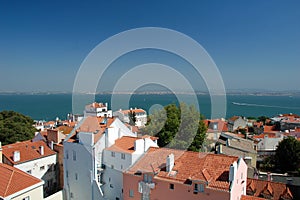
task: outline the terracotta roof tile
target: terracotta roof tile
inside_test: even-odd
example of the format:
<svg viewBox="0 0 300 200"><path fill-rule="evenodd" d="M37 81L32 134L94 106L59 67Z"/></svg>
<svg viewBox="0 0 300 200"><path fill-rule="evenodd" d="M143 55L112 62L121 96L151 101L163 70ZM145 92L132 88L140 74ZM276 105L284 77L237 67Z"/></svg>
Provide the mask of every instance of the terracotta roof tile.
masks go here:
<svg viewBox="0 0 300 200"><path fill-rule="evenodd" d="M19 142L12 144L6 145L2 147L3 152L3 156L9 160L13 165L29 161L56 154L56 152L52 150L48 147L44 141L39 141L33 142L29 141L25 141L23 142ZM13 156L13 155L15 151L19 151L20 153L20 160L15 162L14 163ZM44 155L41 155L40 149L40 145L44 147Z"/></svg>
<svg viewBox="0 0 300 200"><path fill-rule="evenodd" d="M263 196L271 196L273 200L280 200L280 198L284 196L287 199L292 199L293 196L292 195L289 189L286 184L277 182L266 181L264 180L252 179L248 178L247 181L247 195L252 195L256 197Z"/></svg>
<svg viewBox="0 0 300 200"><path fill-rule="evenodd" d="M106 149L106 150L118 152L133 153L134 151L134 144L136 140L140 139L141 138L127 136L123 136L123 137L116 140L115 139L115 144L107 148Z"/></svg>
<svg viewBox="0 0 300 200"><path fill-rule="evenodd" d="M110 118L91 116L87 116L89 117L84 118L82 123L76 130L68 140L68 142L74 142L76 141L74 137L79 132L88 132L97 133L95 134L94 135L94 141L95 143L100 139L104 132L106 128L109 128L113 122L114 122L115 118Z"/></svg>
<svg viewBox="0 0 300 200"><path fill-rule="evenodd" d="M136 113L146 113L146 111L142 109L134 109L130 110L120 110L120 112L124 113L122 114L127 114L131 111L132 111Z"/></svg>
<svg viewBox="0 0 300 200"><path fill-rule="evenodd" d="M189 180L199 180L203 181L208 182L208 187L224 190L229 190L229 172L230 166L233 162L238 160L238 157L232 156L220 155L207 153L203 153L162 148L158 149L151 148L134 166L130 168L127 172L133 174L138 171L143 172L156 172L158 178L162 179L166 179L174 181L179 181L183 183ZM166 172L166 157L172 153L174 153L175 161L173 169L176 173L175 175L168 172Z"/></svg>
<svg viewBox="0 0 300 200"><path fill-rule="evenodd" d="M263 198L251 196L242 195L241 200L265 200L265 198Z"/></svg>
<svg viewBox="0 0 300 200"><path fill-rule="evenodd" d="M42 183L42 181L18 169L5 164L0 163L0 175L1 179L0 184L0 197L4 197L4 198L17 192L22 190L39 183Z"/></svg>

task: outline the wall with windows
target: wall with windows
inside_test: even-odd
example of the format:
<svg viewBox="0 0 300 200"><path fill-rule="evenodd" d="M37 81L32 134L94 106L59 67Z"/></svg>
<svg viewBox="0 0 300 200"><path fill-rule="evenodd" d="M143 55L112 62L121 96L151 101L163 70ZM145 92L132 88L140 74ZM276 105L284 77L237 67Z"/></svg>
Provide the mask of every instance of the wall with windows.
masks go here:
<svg viewBox="0 0 300 200"><path fill-rule="evenodd" d="M66 198L71 200L74 199L92 199L92 181L94 177L93 172L94 166L93 168L92 146L85 146L81 144L77 143L70 143L66 142L68 143L64 143L64 187L66 195Z"/></svg>
<svg viewBox="0 0 300 200"><path fill-rule="evenodd" d="M206 188L204 183L203 186L203 191L200 190L201 186L199 186L200 182L187 184L181 183L176 181L172 181L153 177L151 179L154 184L154 188L150 191L149 199L171 199L176 200L176 199L180 200L184 199L195 200L204 199L206 200L229 199L230 195L229 191L221 191L214 189ZM144 181L144 174L139 175L135 175L123 173L123 194L124 200L139 200L143 197L139 190L139 183ZM197 186L198 190L195 192L195 184L199 184Z"/></svg>
<svg viewBox="0 0 300 200"><path fill-rule="evenodd" d="M13 166L23 171L28 173L37 178L44 180L45 184L44 183L44 188L45 194L46 196L50 194L56 189L58 185L57 168L56 164L57 162L57 155L56 154L52 155L35 160L33 160L15 165Z"/></svg>

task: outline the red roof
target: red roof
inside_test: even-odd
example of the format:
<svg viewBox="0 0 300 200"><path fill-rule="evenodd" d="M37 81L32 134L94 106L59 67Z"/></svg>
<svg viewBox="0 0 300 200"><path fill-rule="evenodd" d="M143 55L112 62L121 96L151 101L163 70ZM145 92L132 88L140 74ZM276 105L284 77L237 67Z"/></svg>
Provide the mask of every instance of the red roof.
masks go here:
<svg viewBox="0 0 300 200"><path fill-rule="evenodd" d="M242 195L241 200L265 200L265 198L263 198L251 196Z"/></svg>
<svg viewBox="0 0 300 200"><path fill-rule="evenodd" d="M127 114L131 111L137 113L146 113L146 111L142 109L133 109L131 110L120 110L120 112L124 113L122 114Z"/></svg>
<svg viewBox="0 0 300 200"><path fill-rule="evenodd" d="M16 143L3 146L2 147L3 156L10 161L13 165L33 160L45 157L56 154L56 152L52 150L48 147L44 141L39 141L33 142L29 141L26 141L22 142L18 142ZM13 156L13 155L15 151L19 151L20 153L20 160L15 162L14 163ZM42 156L40 150L40 146L44 146L44 153Z"/></svg>
<svg viewBox="0 0 300 200"><path fill-rule="evenodd" d="M100 139L106 128L107 128L114 122L115 118L110 118L91 116L89 116L85 118L83 122L80 126L80 127L76 129L76 131L68 141L68 142L72 142L75 141L74 138L76 132L94 132L94 141L95 143Z"/></svg>
<svg viewBox="0 0 300 200"><path fill-rule="evenodd" d="M274 200L279 200L284 197L284 199L293 199L293 197L289 189L286 184L277 182L266 181L264 180L252 179L248 178L247 181L247 195L256 196L254 197L264 196L268 196L272 198Z"/></svg>
<svg viewBox="0 0 300 200"><path fill-rule="evenodd" d="M1 179L0 184L0 197L4 198L34 185L42 182L41 180L30 175L14 167L12 167L8 165L0 163L0 175Z"/></svg>
<svg viewBox="0 0 300 200"><path fill-rule="evenodd" d="M106 150L118 152L133 153L134 151L134 144L136 140L140 139L141 138L127 136L123 136L123 137L116 140L115 139L115 144L107 148L106 149Z"/></svg>
<svg viewBox="0 0 300 200"><path fill-rule="evenodd" d="M208 181L208 187L223 190L229 190L229 172L230 166L233 162L238 160L238 157L205 153L178 150L163 148L150 148L148 152L132 167L125 173L135 174L137 171L144 172L156 172L157 176L155 177L162 179L166 179L170 181L178 181L183 183L188 180L197 180ZM170 176L169 172L166 172L165 168L166 164L166 157L173 152L175 160L173 170L177 172L175 176L174 175Z"/></svg>

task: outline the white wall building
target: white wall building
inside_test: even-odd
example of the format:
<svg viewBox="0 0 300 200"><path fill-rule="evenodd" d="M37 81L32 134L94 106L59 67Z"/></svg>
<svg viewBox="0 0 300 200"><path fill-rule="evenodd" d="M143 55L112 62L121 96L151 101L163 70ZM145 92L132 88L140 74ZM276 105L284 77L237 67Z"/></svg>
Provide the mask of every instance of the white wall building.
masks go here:
<svg viewBox="0 0 300 200"><path fill-rule="evenodd" d="M113 145L116 139L126 136L136 137L136 135L129 130L118 118L97 117L88 116L81 121L72 133L68 136L64 142L64 190L67 199L104 199L103 186L103 172L102 153L104 149Z"/></svg>
<svg viewBox="0 0 300 200"><path fill-rule="evenodd" d="M106 102L105 104L101 103L93 102L95 103L90 104L85 107L84 114L85 117L89 116L106 117L112 117L112 111L110 110L108 110L108 105Z"/></svg>
<svg viewBox="0 0 300 200"><path fill-rule="evenodd" d="M41 141L32 142L30 141L26 141L22 142L18 142L13 144L6 145L2 147L3 159L3 163L7 164L28 173L37 178L44 180L45 184L44 185L44 193L46 197L55 191L57 187L57 174L56 169L57 157L56 152L51 149L47 146L45 142Z"/></svg>
<svg viewBox="0 0 300 200"><path fill-rule="evenodd" d="M129 110L122 110L116 111L112 114L117 117L118 117L121 121L125 123L129 123L130 122L129 115L130 112L134 112L135 113L136 123L135 121L135 126L140 127L144 127L147 122L147 112L145 110L141 109L136 109L138 108L132 109L132 108Z"/></svg>
<svg viewBox="0 0 300 200"><path fill-rule="evenodd" d="M105 167L103 175L103 189L104 197L108 199L119 199L119 200L123 199L123 172L130 167L151 147L158 147L157 142L157 138L148 136L149 137L138 138L136 137L124 136L121 138L116 140L114 145L104 149L103 154L103 163Z"/></svg>

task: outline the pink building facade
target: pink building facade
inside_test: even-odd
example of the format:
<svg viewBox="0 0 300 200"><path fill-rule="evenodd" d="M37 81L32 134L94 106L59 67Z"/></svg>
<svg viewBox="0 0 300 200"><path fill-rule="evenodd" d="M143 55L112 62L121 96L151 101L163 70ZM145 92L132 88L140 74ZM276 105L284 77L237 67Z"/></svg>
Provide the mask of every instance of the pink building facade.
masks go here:
<svg viewBox="0 0 300 200"><path fill-rule="evenodd" d="M163 148L150 148L146 154L133 166L123 173L123 200L140 199L197 199L216 200L221 199L240 200L242 195L246 195L247 170L247 166L245 162L237 157L221 155L175 150Z"/></svg>

